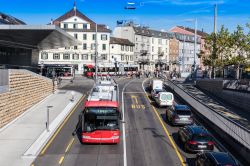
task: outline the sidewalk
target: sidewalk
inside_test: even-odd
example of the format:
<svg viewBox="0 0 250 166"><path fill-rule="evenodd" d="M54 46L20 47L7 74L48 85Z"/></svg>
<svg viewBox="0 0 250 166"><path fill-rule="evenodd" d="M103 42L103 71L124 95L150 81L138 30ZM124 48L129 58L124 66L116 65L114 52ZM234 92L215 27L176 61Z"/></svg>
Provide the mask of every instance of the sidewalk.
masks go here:
<svg viewBox="0 0 250 166"><path fill-rule="evenodd" d="M80 99L84 95L80 93L75 91L74 94L74 101L71 101L72 95L72 90L57 90L55 93L49 96L42 101L32 107L23 114L13 121L7 125L0 129L0 166L29 166L40 152L42 148L53 134L65 118L70 112ZM50 131L46 131L47 106L52 106L49 112L50 119L49 121L50 125L49 127Z"/></svg>

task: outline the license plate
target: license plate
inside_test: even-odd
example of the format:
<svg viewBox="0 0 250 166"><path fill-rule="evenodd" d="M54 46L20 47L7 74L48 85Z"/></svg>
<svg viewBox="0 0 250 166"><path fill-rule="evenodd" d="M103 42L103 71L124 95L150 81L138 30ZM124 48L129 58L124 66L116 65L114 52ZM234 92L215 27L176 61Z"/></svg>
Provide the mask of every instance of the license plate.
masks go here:
<svg viewBox="0 0 250 166"><path fill-rule="evenodd" d="M207 146L205 145L198 145L198 148L207 148Z"/></svg>
<svg viewBox="0 0 250 166"><path fill-rule="evenodd" d="M189 119L187 118L180 118L180 120L181 120L185 121Z"/></svg>

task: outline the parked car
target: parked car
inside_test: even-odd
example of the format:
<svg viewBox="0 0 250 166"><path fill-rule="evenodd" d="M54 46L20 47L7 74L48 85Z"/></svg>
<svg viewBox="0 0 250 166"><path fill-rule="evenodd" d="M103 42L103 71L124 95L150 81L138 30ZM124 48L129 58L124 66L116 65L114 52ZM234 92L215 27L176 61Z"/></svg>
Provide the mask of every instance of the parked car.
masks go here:
<svg viewBox="0 0 250 166"><path fill-rule="evenodd" d="M195 165L198 166L239 166L238 162L229 154L224 152L207 152L203 153L197 154L195 161Z"/></svg>
<svg viewBox="0 0 250 166"><path fill-rule="evenodd" d="M184 149L187 153L188 151L192 152L207 151L212 151L214 148L214 143L210 133L204 128L202 126L190 125L191 126L186 126L179 129L178 133L178 137L180 141L184 146Z"/></svg>
<svg viewBox="0 0 250 166"><path fill-rule="evenodd" d="M168 120L171 124L176 125L184 125L193 124L193 116L190 108L186 105L173 105L172 107L168 107L166 110L166 120Z"/></svg>
<svg viewBox="0 0 250 166"><path fill-rule="evenodd" d="M155 100L158 96L159 94L159 92L165 92L165 90L163 89L153 89L151 92L151 98Z"/></svg>
<svg viewBox="0 0 250 166"><path fill-rule="evenodd" d="M162 106L172 106L174 103L174 97L173 93L169 92L159 92L156 98L155 99L156 103L161 107Z"/></svg>

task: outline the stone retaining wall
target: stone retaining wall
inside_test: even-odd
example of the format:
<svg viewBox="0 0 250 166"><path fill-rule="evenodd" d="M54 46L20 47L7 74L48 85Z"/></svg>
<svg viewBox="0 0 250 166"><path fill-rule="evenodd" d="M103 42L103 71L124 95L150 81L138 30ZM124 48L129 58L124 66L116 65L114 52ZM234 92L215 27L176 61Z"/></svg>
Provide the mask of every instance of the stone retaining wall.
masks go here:
<svg viewBox="0 0 250 166"><path fill-rule="evenodd" d="M223 81L221 80L208 80L204 79L206 80L197 80L196 82L196 86L200 87L199 88L209 92L216 96L233 105L237 107L250 112L250 94L248 93L244 93L236 91L227 90L223 89Z"/></svg>
<svg viewBox="0 0 250 166"><path fill-rule="evenodd" d="M24 112L29 108L53 92L53 86L52 81L39 75L37 75L28 71L23 70L17 71L19 70L10 70L9 77L9 91L4 93L0 93L0 128L2 127L17 117Z"/></svg>

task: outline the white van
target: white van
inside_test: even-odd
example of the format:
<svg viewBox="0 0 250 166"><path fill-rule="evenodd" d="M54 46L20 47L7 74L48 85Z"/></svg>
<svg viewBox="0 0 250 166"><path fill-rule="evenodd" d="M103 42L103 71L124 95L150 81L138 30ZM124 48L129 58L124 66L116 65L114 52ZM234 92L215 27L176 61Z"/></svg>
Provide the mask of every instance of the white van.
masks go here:
<svg viewBox="0 0 250 166"><path fill-rule="evenodd" d="M162 106L172 106L174 103L174 97L173 93L169 92L160 92L159 91L158 96L159 97L155 98L156 103L161 107Z"/></svg>

